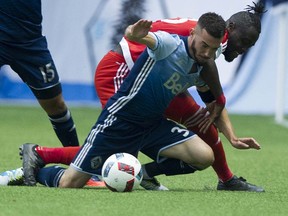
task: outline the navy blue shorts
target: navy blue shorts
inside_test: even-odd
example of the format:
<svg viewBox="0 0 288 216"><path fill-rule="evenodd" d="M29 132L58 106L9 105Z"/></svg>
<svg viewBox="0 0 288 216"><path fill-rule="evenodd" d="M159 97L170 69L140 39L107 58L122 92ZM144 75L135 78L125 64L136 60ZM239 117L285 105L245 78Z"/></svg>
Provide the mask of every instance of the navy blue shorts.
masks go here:
<svg viewBox="0 0 288 216"><path fill-rule="evenodd" d="M112 115L108 115L110 116L104 120L102 120L100 115L98 122L92 129L86 139L85 143L74 159L71 165L77 170L83 172L94 175L94 174L101 175L101 169L103 164L108 157L113 154L123 152L129 153L137 157L140 150L145 150L145 154L155 161L160 162L164 160L165 158L159 156L160 151L183 142L191 138L195 134L174 122L163 118L156 122L153 122L150 127L146 127L144 128L139 125L119 119Z"/></svg>
<svg viewBox="0 0 288 216"><path fill-rule="evenodd" d="M49 50L48 50L46 38L44 36L29 42L25 43L6 43L0 42L0 67L4 65L9 65L20 77L30 88L38 99L49 99L54 97L62 92L61 85L59 81L59 77L53 60Z"/></svg>

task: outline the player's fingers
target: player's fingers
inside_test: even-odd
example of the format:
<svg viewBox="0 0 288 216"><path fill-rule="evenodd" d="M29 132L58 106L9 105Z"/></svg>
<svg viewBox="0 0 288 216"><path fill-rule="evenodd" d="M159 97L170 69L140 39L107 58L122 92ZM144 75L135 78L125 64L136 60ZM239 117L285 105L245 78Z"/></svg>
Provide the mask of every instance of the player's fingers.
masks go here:
<svg viewBox="0 0 288 216"><path fill-rule="evenodd" d="M208 119L209 118L203 118L203 120L199 123L198 127L201 128L202 128L205 123Z"/></svg>
<svg viewBox="0 0 288 216"><path fill-rule="evenodd" d="M148 28L151 26L152 22L153 21L147 20L140 20L140 23L143 27Z"/></svg>
<svg viewBox="0 0 288 216"><path fill-rule="evenodd" d="M206 118L202 123L201 121L201 127L199 124L200 127L200 131L199 129L200 132L205 134L209 128L211 124L211 122L209 118Z"/></svg>
<svg viewBox="0 0 288 216"><path fill-rule="evenodd" d="M250 147L258 150L262 148L261 147L258 143L254 143L253 145L250 145Z"/></svg>
<svg viewBox="0 0 288 216"><path fill-rule="evenodd" d="M201 112L205 113L210 110L208 108L207 106L203 108L203 110L202 108L200 112L203 113Z"/></svg>
<svg viewBox="0 0 288 216"><path fill-rule="evenodd" d="M210 127L213 123L213 121L207 121L206 125L203 132L204 134L208 131Z"/></svg>
<svg viewBox="0 0 288 216"><path fill-rule="evenodd" d="M260 149L260 145L258 145L255 143L247 142L249 143L244 142L240 142L239 147L240 145L242 149L250 149L250 148L259 150Z"/></svg>
<svg viewBox="0 0 288 216"><path fill-rule="evenodd" d="M238 139L241 141L250 146L250 148L259 149L257 150L261 149L261 147L259 143L253 138L241 138L243 139Z"/></svg>

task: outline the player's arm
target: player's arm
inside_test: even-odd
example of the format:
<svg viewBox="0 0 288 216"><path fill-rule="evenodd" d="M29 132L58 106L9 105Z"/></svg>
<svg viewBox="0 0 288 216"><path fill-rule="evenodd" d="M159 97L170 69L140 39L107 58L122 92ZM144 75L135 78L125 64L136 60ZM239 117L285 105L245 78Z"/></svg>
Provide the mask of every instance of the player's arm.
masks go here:
<svg viewBox="0 0 288 216"><path fill-rule="evenodd" d="M155 37L150 34L149 33L150 30L152 26L152 21L142 19L140 20L134 24L127 27L125 31L125 37L129 40L137 42L145 45L152 50L155 49L157 41L156 41Z"/></svg>
<svg viewBox="0 0 288 216"><path fill-rule="evenodd" d="M207 62L203 67L202 71L201 72L201 78L205 81L207 85L203 87L199 87L197 88L198 92L205 92L208 88L215 100L207 106L208 111L209 109L210 114L200 125L200 132L201 132L205 133L213 122L219 117L221 113L225 106L226 100L224 95L223 92L218 73L218 70L215 61L211 59L207 61Z"/></svg>
<svg viewBox="0 0 288 216"><path fill-rule="evenodd" d="M202 71L201 72L201 77L205 82L216 99L216 100L220 97L224 96L223 93L222 87L220 81L217 67L215 62L213 59L209 59L203 67ZM223 101L223 109L226 101Z"/></svg>
<svg viewBox="0 0 288 216"><path fill-rule="evenodd" d="M227 111L225 107L221 113L219 118L216 119L214 123L219 130L221 132L222 132L227 139L231 144L234 147L238 149L250 149L248 148L260 149L260 145L259 144L255 139L250 137L248 138L238 138L235 133ZM212 103L215 103L215 99L213 95L208 86L205 86L201 87L197 87L197 90L202 100L206 105L207 107L211 106Z"/></svg>
<svg viewBox="0 0 288 216"><path fill-rule="evenodd" d="M260 149L260 145L259 144L255 139L250 137L248 138L238 138L235 133L227 111L225 108L224 108L220 116L215 122L215 123L217 127L224 135L232 145L234 147L238 149L246 149L253 148L258 150Z"/></svg>

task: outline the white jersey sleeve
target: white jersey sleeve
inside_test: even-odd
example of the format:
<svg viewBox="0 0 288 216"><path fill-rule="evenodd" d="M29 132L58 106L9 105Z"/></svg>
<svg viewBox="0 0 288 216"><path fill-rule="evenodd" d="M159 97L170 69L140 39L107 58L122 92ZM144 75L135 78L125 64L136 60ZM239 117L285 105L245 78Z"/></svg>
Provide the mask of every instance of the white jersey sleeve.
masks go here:
<svg viewBox="0 0 288 216"><path fill-rule="evenodd" d="M153 35L156 41L156 45L154 50L148 48L148 52L149 56L157 61L157 60L161 60L165 58L170 55L173 51L177 49L177 48L181 42L180 38L176 35L172 35L166 32L162 31L159 31L155 32L150 32L149 34Z"/></svg>

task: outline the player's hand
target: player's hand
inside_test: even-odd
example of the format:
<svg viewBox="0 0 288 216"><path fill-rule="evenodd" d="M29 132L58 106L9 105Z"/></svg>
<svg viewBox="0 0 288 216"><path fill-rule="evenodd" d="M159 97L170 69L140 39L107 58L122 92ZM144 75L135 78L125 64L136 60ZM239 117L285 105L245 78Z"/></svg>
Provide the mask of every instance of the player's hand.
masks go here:
<svg viewBox="0 0 288 216"><path fill-rule="evenodd" d="M146 36L152 27L152 21L148 20L141 19L134 24L128 27L130 28L127 29L126 36L127 38L131 40L138 40Z"/></svg>
<svg viewBox="0 0 288 216"><path fill-rule="evenodd" d="M232 146L238 149L251 149L249 148L257 149L257 150L261 149L261 147L259 143L253 138L236 138L238 139L234 139L229 142L233 145Z"/></svg>
<svg viewBox="0 0 288 216"><path fill-rule="evenodd" d="M209 115L207 115L205 119L199 124L200 132L205 134L209 128L214 122L221 114L222 110L224 109L225 105L221 105L217 103L214 101L207 105L207 108L206 106L205 111L209 111Z"/></svg>

